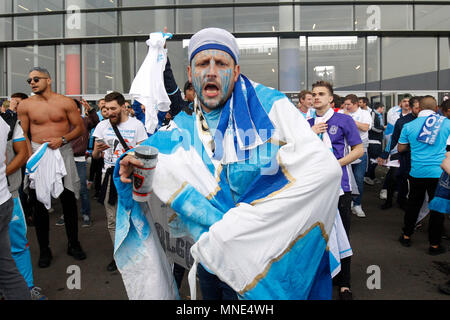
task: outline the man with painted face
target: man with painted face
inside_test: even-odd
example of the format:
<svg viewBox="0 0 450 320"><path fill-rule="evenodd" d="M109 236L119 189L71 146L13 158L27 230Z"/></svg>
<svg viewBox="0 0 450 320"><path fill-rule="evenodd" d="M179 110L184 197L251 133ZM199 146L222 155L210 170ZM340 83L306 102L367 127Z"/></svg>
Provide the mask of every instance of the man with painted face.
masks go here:
<svg viewBox="0 0 450 320"><path fill-rule="evenodd" d="M190 251L194 261L189 276L192 300L196 297L195 276L198 272L203 299L331 299L331 282L329 254L326 249L329 235L336 216L342 170L337 160L310 128L309 124L284 94L250 80L241 74L237 42L233 35L224 29L208 28L198 32L190 39L188 76L194 87L196 95L193 114L181 112L167 126L160 129L142 144L155 147L159 150L158 159L153 178L153 193L177 213L169 219L169 227L179 235L188 234L196 241ZM130 299L172 299L178 297L171 273L164 271L165 262L154 258L151 253L153 246L160 246L160 242L153 240L148 221L142 218L141 207L132 200L130 178L134 165L140 166L141 162L129 154L117 163L114 177L119 197L117 220L115 257Z"/></svg>

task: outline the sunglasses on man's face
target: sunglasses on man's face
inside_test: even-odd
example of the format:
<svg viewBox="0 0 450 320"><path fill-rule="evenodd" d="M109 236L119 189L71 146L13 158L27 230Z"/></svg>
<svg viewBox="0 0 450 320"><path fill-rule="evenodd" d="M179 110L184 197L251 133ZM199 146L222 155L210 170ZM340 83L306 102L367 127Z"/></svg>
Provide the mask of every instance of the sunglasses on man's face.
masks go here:
<svg viewBox="0 0 450 320"><path fill-rule="evenodd" d="M32 77L34 78L29 78L26 80L28 84L31 84L32 81L36 83L40 81L40 79L49 79L45 77Z"/></svg>

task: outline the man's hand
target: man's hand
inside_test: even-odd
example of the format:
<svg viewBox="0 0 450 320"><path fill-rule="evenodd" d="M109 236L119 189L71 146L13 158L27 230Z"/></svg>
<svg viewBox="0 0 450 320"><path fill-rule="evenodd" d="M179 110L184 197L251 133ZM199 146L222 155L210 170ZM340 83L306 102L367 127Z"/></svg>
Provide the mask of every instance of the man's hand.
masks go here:
<svg viewBox="0 0 450 320"><path fill-rule="evenodd" d="M100 142L95 142L96 146L96 149L100 152L102 152L108 149L109 147L110 149L110 146L104 143Z"/></svg>
<svg viewBox="0 0 450 320"><path fill-rule="evenodd" d="M317 134L318 134L326 132L328 125L325 123L320 123L318 124L317 124L311 127L313 131Z"/></svg>
<svg viewBox="0 0 450 320"><path fill-rule="evenodd" d="M133 172L134 168L134 166L142 167L143 165L144 164L133 156L129 155L126 155L120 162L120 168L119 172L120 180L124 183L130 183L132 182L130 178L129 178Z"/></svg>
<svg viewBox="0 0 450 320"><path fill-rule="evenodd" d="M90 105L85 99L81 99L81 102L84 107L85 111L85 114L87 114L91 109Z"/></svg>
<svg viewBox="0 0 450 320"><path fill-rule="evenodd" d="M377 160L378 165L382 166L383 165L386 163L386 160L380 157L378 157Z"/></svg>
<svg viewBox="0 0 450 320"><path fill-rule="evenodd" d="M62 142L62 137L58 137L60 138L50 138L42 140L45 142L48 142L48 146L52 149L54 150L57 149L62 146L63 140Z"/></svg>

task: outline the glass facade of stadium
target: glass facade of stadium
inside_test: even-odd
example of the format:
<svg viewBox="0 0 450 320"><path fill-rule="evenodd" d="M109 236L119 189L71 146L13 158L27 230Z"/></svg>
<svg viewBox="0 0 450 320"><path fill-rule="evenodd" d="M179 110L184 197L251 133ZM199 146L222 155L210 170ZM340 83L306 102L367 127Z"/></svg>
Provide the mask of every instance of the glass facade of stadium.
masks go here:
<svg viewBox="0 0 450 320"><path fill-rule="evenodd" d="M0 97L6 98L15 92L31 93L26 80L29 70L35 66L46 67L53 77L53 91L72 96L82 96L89 100L97 100L111 90L127 93L134 77L147 53L146 41L151 32L162 31L165 26L175 35L167 44L170 58L177 82L182 89L186 79L187 53L188 39L197 31L206 27L219 27L230 31L237 37L241 55L241 71L251 79L290 94L295 102L298 90L311 88L312 83L320 79L332 82L338 94L353 93L369 97L372 102L381 101L388 107L395 105L403 93L431 94L440 100L450 91L450 1L366 1L204 0L0 0Z"/></svg>

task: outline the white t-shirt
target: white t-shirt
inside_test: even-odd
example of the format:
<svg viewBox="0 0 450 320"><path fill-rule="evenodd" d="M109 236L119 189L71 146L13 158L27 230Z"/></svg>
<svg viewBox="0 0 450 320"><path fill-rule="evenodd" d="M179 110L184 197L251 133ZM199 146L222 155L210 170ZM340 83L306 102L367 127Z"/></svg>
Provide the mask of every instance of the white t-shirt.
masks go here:
<svg viewBox="0 0 450 320"><path fill-rule="evenodd" d="M9 126L0 116L0 205L5 203L11 196L11 195L8 189L8 185L6 177L6 150L8 134L10 130Z"/></svg>
<svg viewBox="0 0 450 320"><path fill-rule="evenodd" d="M110 147L104 151L104 171L108 168L115 166L116 162L125 151L114 131L109 120L104 120L97 125L94 131L93 136L97 139L101 139ZM117 127L126 143L130 148L134 148L139 143L147 139L148 136L144 126L140 121L135 118L129 117L127 121L120 123Z"/></svg>
<svg viewBox="0 0 450 320"><path fill-rule="evenodd" d="M368 135L369 131L372 127L372 118L369 111L359 108L353 113L348 114L356 121L360 122L361 123L369 124L369 128L368 131L362 131L358 129L365 151L368 147L369 143Z"/></svg>
<svg viewBox="0 0 450 320"><path fill-rule="evenodd" d="M20 124L18 123L17 123L14 128L13 137L12 135L13 142L25 141L25 138L23 130Z"/></svg>

